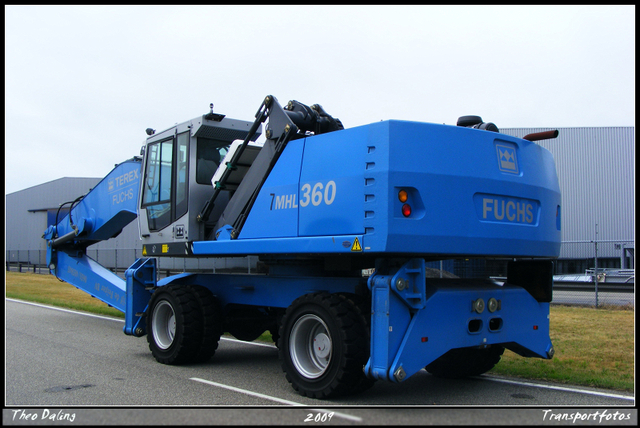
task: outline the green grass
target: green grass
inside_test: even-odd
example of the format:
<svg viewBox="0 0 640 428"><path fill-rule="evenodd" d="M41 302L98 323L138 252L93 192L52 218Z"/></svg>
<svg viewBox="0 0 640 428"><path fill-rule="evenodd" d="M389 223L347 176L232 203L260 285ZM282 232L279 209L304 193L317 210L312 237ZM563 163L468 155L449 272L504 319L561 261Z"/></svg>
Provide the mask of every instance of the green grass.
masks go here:
<svg viewBox="0 0 640 428"><path fill-rule="evenodd" d="M24 300L56 306L99 314L125 318L124 314L101 301L78 289L67 283L61 281L51 275L45 275L28 273L6 272L5 285L5 293L6 297Z"/></svg>
<svg viewBox="0 0 640 428"><path fill-rule="evenodd" d="M550 360L523 358L507 350L501 361L490 373L534 379L541 379L570 384L626 391L634 391L634 366L635 362L634 349L634 311L629 309L600 309L568 306L552 305L550 312L550 334L555 350L554 358Z"/></svg>
<svg viewBox="0 0 640 428"><path fill-rule="evenodd" d="M550 312L550 323L551 337L556 352L552 360L524 358L506 349L501 361L490 373L526 379L541 380L630 392L634 392L634 337L635 316L633 308L620 308L600 309L568 306L552 305ZM117 317L124 317L123 313L94 298L70 285L60 281L53 276L26 273L6 272L5 297L13 298ZM271 335L266 333L256 340L271 341Z"/></svg>

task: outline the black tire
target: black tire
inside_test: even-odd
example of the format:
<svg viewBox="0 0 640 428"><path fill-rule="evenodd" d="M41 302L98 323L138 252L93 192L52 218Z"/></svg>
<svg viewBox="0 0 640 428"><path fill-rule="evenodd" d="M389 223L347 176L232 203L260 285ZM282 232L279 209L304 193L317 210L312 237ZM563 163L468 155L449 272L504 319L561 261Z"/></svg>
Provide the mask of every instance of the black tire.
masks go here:
<svg viewBox="0 0 640 428"><path fill-rule="evenodd" d="M362 317L362 321L366 327L366 342L367 344L366 357L367 362L370 354L370 329L372 309L371 306L372 304L370 295L364 296L358 294L346 293L340 293L352 302L358 309ZM364 373L360 378L359 382L355 384L350 393L355 394L362 392L372 387L377 380L367 377Z"/></svg>
<svg viewBox="0 0 640 428"><path fill-rule="evenodd" d="M226 315L227 321L225 325L225 331L226 331L237 339L244 341L253 341L261 336L267 329L266 325L268 320L267 316L257 308L246 307L233 310Z"/></svg>
<svg viewBox="0 0 640 428"><path fill-rule="evenodd" d="M204 287L197 285L189 285L191 291L196 297L202 323L202 333L201 337L200 348L193 357L192 361L195 363L203 363L208 361L215 353L218 347L219 341L222 334L222 320L221 313L218 302L210 291Z"/></svg>
<svg viewBox="0 0 640 428"><path fill-rule="evenodd" d="M355 304L344 296L336 294L315 293L302 296L295 300L287 310L282 320L279 336L279 354L286 377L297 392L308 397L321 399L360 392L368 386L363 369L369 357L369 342L365 319ZM313 343L323 345L316 348Z"/></svg>
<svg viewBox="0 0 640 428"><path fill-rule="evenodd" d="M155 359L160 363L174 365L190 363L201 349L203 334L203 322L198 300L189 286L175 285L169 285L155 290L150 302L147 317L147 337L150 349Z"/></svg>
<svg viewBox="0 0 640 428"><path fill-rule="evenodd" d="M460 348L451 350L446 353L424 368L433 375L439 377L453 379L480 375L490 370L499 362L504 351L504 347L500 346L493 346L485 348Z"/></svg>
<svg viewBox="0 0 640 428"><path fill-rule="evenodd" d="M268 331L271 334L273 342L277 349L279 346L279 332L278 328L274 328Z"/></svg>

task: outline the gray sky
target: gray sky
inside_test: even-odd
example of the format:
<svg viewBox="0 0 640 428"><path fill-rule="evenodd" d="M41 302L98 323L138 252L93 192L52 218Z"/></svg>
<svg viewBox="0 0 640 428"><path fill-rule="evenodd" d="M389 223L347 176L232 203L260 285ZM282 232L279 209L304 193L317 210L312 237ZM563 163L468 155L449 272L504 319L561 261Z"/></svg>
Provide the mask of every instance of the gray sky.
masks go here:
<svg viewBox="0 0 640 428"><path fill-rule="evenodd" d="M5 6L5 194L64 177L104 177L114 165L139 154L148 127L161 130L208 112L212 102L215 111L233 118L252 120L265 95L274 95L283 105L291 99L322 106L348 128L387 119L402 119L455 125L458 116L474 114L501 127L545 127L635 126L635 6L145 6Z"/></svg>

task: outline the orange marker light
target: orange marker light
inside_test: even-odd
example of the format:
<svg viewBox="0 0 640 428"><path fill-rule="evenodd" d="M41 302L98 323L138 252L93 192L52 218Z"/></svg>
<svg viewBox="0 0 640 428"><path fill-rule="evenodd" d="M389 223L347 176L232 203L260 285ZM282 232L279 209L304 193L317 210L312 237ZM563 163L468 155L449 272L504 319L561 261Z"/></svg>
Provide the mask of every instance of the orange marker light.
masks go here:
<svg viewBox="0 0 640 428"><path fill-rule="evenodd" d="M408 199L408 195L406 191L404 190L400 190L398 194L398 199L403 203L407 201Z"/></svg>

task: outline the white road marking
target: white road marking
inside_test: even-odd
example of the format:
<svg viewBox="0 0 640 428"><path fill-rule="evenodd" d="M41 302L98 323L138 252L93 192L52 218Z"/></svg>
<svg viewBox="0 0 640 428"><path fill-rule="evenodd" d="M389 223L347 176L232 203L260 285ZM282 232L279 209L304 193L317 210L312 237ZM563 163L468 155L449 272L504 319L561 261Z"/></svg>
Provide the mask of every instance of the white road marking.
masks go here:
<svg viewBox="0 0 640 428"><path fill-rule="evenodd" d="M576 388L542 384L512 380L484 375L476 378L480 379L525 386L548 389L586 394L628 400L635 400L635 397L596 391L587 390Z"/></svg>
<svg viewBox="0 0 640 428"><path fill-rule="evenodd" d="M75 310L67 309L59 307L41 304L10 298L6 298L7 301L12 301L18 303L26 304L54 310L87 316L91 317L120 322L124 322L124 319L114 317L102 316L90 313L82 312Z"/></svg>
<svg viewBox="0 0 640 428"><path fill-rule="evenodd" d="M304 404L291 401L247 390L211 381L194 377L189 379L191 380L229 390L252 396L287 405L297 407L303 407L307 408L308 406ZM362 418L355 416L325 409L308 409L310 410L330 414L328 413L333 413L335 417L339 417L348 420L358 422L362 422Z"/></svg>

